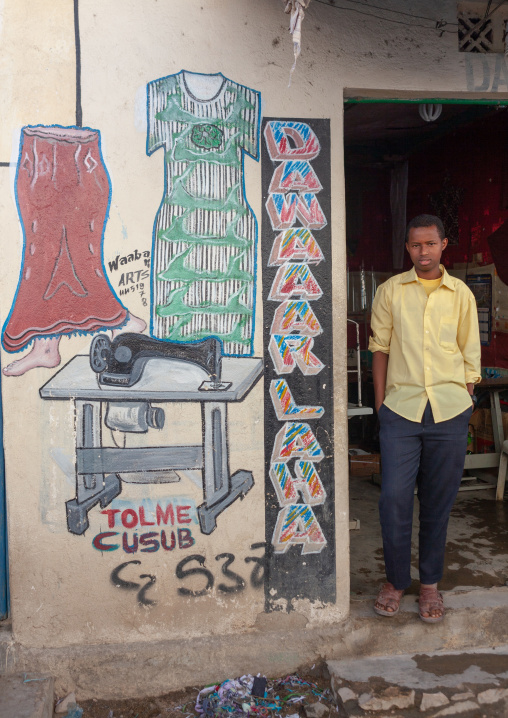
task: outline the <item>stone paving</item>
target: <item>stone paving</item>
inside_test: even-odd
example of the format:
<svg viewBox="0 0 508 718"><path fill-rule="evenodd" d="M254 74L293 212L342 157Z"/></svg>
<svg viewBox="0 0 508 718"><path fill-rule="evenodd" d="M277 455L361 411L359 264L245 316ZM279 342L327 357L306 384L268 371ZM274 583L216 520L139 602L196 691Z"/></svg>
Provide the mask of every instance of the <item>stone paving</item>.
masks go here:
<svg viewBox="0 0 508 718"><path fill-rule="evenodd" d="M508 718L508 646L467 652L454 652L375 657L356 660L328 661L327 665L331 675L331 686L342 716L376 716L380 718L435 718L459 716L463 718Z"/></svg>

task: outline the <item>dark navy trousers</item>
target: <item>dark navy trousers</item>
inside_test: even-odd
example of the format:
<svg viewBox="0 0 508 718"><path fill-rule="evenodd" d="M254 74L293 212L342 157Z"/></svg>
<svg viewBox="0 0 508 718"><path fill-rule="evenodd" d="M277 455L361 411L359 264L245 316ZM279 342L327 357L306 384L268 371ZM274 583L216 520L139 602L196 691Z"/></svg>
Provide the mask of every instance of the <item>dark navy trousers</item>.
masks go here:
<svg viewBox="0 0 508 718"><path fill-rule="evenodd" d="M407 420L394 412L383 404L379 411L382 479L382 487L379 506L387 580L398 590L406 589L411 584L411 540L413 517L414 489L416 483L419 502L419 563L420 583L435 584L442 578L447 528L450 512L458 491L463 473L467 442L468 425L472 408L449 420L438 423L434 421L429 401L420 423Z"/></svg>

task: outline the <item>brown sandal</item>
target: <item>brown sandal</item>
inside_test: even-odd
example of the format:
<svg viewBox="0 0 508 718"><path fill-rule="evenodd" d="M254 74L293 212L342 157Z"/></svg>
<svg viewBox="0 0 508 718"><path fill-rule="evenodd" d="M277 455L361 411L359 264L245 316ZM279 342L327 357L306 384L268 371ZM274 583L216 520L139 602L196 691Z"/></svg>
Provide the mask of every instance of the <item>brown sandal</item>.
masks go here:
<svg viewBox="0 0 508 718"><path fill-rule="evenodd" d="M445 611L442 594L435 587L420 587L419 602L419 615L422 621L429 623L436 623L443 620ZM432 616L431 613L434 610L441 610L441 615L436 616ZM424 613L428 614L427 616L421 615Z"/></svg>
<svg viewBox="0 0 508 718"><path fill-rule="evenodd" d="M399 611L401 599L404 593L404 590L398 590L390 583L385 583L381 588L376 599L374 606L374 611L378 614L383 616L392 617L396 615ZM394 610L386 610L391 606ZM384 608L381 608L377 605L384 606Z"/></svg>

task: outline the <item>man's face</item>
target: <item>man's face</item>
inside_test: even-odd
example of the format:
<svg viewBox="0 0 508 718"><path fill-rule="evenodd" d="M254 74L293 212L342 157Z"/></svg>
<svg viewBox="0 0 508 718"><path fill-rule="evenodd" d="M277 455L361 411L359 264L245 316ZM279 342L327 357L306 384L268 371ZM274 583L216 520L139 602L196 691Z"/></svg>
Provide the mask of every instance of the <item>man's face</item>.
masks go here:
<svg viewBox="0 0 508 718"><path fill-rule="evenodd" d="M439 266L442 253L448 243L447 238L441 239L438 232L437 227L435 225L428 227L420 227L410 229L408 241L406 246L418 276L424 279L437 279L441 274Z"/></svg>

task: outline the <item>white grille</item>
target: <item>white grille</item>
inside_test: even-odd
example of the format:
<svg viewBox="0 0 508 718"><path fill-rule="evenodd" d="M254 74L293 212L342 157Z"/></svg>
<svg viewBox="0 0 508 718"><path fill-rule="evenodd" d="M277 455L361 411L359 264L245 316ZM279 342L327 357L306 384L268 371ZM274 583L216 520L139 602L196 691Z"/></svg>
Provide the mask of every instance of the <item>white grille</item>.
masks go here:
<svg viewBox="0 0 508 718"><path fill-rule="evenodd" d="M505 31L508 18L508 3L500 4L499 1L490 3L485 0L461 0L457 5L458 39L458 49L462 52L487 53L505 53Z"/></svg>
<svg viewBox="0 0 508 718"><path fill-rule="evenodd" d="M459 13L458 18L458 29L459 51L464 52L469 52L484 53L495 52L494 45L493 17L484 21L483 17L469 16L463 13Z"/></svg>

